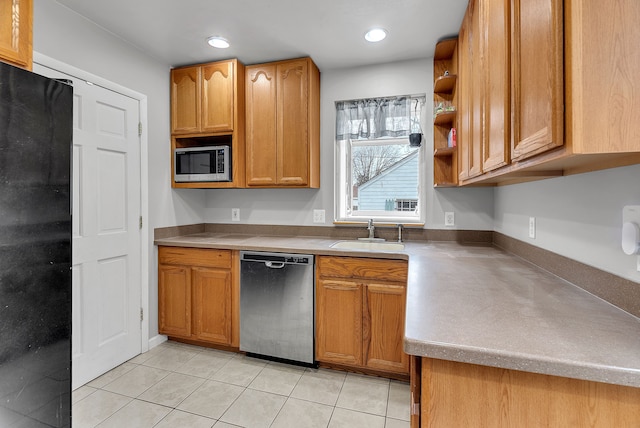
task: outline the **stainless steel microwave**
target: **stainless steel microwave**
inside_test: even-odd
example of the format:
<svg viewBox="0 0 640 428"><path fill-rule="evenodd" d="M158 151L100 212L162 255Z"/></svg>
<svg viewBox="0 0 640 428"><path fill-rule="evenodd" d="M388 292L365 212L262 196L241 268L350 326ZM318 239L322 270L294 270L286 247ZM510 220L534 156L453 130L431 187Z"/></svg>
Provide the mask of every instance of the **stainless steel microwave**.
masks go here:
<svg viewBox="0 0 640 428"><path fill-rule="evenodd" d="M231 174L230 161L231 155L229 146L206 146L208 147L176 148L174 151L174 178L175 182L216 182L231 181Z"/></svg>

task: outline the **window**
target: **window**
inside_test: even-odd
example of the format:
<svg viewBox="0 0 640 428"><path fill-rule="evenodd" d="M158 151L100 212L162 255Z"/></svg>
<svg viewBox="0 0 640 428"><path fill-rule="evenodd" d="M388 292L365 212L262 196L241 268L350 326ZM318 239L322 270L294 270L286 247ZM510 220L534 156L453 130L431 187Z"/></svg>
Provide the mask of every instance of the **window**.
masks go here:
<svg viewBox="0 0 640 428"><path fill-rule="evenodd" d="M404 96L362 100L346 101L336 103L336 170L337 175L335 196L336 202L336 218L340 221L359 221L371 218L380 221L411 223L422 222L420 202L420 185L423 175L424 162L420 147L410 145L409 138L410 133L421 133L420 118L425 96L414 97Z"/></svg>
<svg viewBox="0 0 640 428"><path fill-rule="evenodd" d="M398 211L414 211L417 209L417 205L418 201L417 199L396 199L395 202L395 210Z"/></svg>

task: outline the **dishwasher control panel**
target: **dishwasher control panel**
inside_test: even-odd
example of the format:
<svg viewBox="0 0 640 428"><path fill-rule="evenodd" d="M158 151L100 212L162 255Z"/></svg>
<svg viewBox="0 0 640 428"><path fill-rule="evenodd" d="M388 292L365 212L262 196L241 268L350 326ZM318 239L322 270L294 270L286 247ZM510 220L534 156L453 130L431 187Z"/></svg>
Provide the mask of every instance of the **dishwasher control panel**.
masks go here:
<svg viewBox="0 0 640 428"><path fill-rule="evenodd" d="M241 261L246 261L265 262L263 261L279 262L289 264L313 264L313 256L309 255L290 254L278 253L254 252L241 252Z"/></svg>

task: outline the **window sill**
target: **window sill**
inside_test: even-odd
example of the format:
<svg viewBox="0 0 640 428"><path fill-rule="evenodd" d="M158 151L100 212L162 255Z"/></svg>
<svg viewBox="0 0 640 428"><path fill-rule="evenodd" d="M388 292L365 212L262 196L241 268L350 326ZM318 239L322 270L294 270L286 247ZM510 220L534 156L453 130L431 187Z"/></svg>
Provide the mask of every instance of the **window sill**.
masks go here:
<svg viewBox="0 0 640 428"><path fill-rule="evenodd" d="M419 228L423 228L425 225L425 223L419 220L413 221L406 219L397 219L397 221L394 220L384 219L377 221L374 218L374 223L376 227L397 227L398 224L400 224L404 227ZM347 226L362 225L366 225L369 219L355 219L353 220L334 220L333 223L336 226Z"/></svg>

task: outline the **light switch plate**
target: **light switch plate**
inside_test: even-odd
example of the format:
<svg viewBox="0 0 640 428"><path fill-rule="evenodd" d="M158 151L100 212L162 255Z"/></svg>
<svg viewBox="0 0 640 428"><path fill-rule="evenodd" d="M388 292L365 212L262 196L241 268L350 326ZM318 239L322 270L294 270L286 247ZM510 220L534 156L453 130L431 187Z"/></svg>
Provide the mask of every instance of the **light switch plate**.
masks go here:
<svg viewBox="0 0 640 428"><path fill-rule="evenodd" d="M240 212L239 208L232 208L232 213L231 220L236 222L240 221Z"/></svg>

